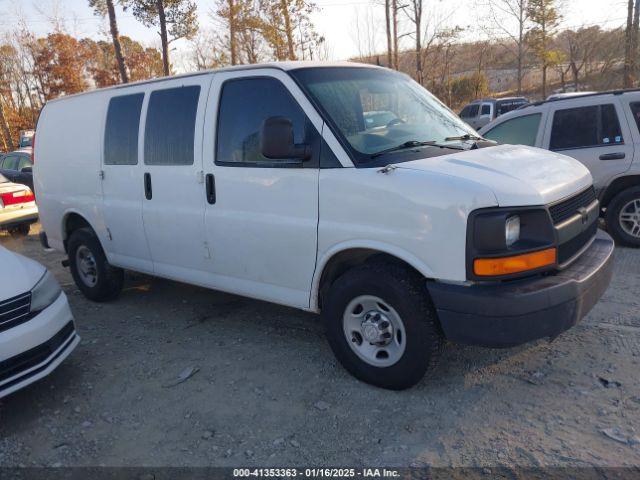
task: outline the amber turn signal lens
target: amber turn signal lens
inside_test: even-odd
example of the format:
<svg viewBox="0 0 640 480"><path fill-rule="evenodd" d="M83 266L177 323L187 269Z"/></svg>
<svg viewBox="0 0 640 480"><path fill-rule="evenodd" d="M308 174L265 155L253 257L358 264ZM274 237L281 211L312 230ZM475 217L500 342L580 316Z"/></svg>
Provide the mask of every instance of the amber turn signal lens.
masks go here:
<svg viewBox="0 0 640 480"><path fill-rule="evenodd" d="M474 259L474 273L478 276L500 276L532 270L555 264L557 255L555 247L544 250L520 255L505 257Z"/></svg>

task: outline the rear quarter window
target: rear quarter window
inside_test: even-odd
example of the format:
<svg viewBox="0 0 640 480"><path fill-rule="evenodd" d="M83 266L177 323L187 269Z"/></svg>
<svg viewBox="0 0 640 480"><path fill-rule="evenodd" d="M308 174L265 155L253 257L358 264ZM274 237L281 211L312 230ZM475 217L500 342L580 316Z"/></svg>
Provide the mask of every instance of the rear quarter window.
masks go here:
<svg viewBox="0 0 640 480"><path fill-rule="evenodd" d="M613 104L604 104L558 110L554 112L549 149L554 150L560 150L614 145L624 143L617 114Z"/></svg>
<svg viewBox="0 0 640 480"><path fill-rule="evenodd" d="M195 127L200 90L200 86L187 86L154 91L150 95L145 131L144 163L151 165L191 165L194 161L194 149Z"/></svg>
<svg viewBox="0 0 640 480"><path fill-rule="evenodd" d="M640 102L631 102L629 105L636 124L636 126L639 132L640 132Z"/></svg>

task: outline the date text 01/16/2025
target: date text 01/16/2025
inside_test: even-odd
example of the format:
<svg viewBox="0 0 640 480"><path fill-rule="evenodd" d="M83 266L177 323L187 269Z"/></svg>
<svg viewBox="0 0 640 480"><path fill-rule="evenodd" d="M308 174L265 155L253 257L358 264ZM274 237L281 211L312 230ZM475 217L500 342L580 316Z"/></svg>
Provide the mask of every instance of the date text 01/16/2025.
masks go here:
<svg viewBox="0 0 640 480"><path fill-rule="evenodd" d="M272 477L281 478L285 477L292 478L296 477L307 478L354 478L358 477L369 478L392 478L399 477L400 473L396 470L383 468L364 468L360 469L350 468L306 468L302 469L294 468L237 468L233 470L233 477L237 478L248 477Z"/></svg>

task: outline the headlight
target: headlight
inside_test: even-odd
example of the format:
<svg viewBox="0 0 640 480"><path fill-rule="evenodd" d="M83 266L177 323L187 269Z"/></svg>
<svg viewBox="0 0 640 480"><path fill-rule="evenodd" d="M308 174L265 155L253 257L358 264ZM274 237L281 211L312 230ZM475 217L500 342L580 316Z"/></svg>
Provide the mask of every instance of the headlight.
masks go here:
<svg viewBox="0 0 640 480"><path fill-rule="evenodd" d="M60 286L56 280L50 272L47 270L43 276L32 290L31 293L31 312L34 312L42 310L46 308L50 305L58 298L62 291Z"/></svg>
<svg viewBox="0 0 640 480"><path fill-rule="evenodd" d="M508 217L505 223L505 238L507 247L509 247L519 240L520 236L520 218L517 214L512 216Z"/></svg>
<svg viewBox="0 0 640 480"><path fill-rule="evenodd" d="M496 207L473 211L469 216L467 228L467 277L471 280L485 280L490 277L503 279L512 278L554 267L557 261L554 229L549 213L544 207Z"/></svg>

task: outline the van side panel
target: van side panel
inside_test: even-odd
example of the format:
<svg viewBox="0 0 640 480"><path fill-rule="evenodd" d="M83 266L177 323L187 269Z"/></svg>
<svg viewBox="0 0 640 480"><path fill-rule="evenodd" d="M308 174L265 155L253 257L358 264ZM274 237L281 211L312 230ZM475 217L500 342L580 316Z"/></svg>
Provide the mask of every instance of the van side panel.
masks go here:
<svg viewBox="0 0 640 480"><path fill-rule="evenodd" d="M64 251L64 236L63 227L66 216L71 212L77 213L83 217L92 225L104 245L105 231L100 213L101 189L99 174L100 170L104 116L109 92L97 92L89 95L84 95L48 102L42 111L37 126L34 171L34 181L42 227L46 231L50 246L58 250Z"/></svg>

